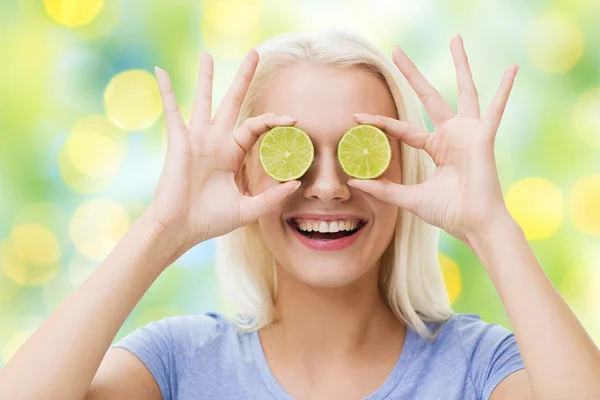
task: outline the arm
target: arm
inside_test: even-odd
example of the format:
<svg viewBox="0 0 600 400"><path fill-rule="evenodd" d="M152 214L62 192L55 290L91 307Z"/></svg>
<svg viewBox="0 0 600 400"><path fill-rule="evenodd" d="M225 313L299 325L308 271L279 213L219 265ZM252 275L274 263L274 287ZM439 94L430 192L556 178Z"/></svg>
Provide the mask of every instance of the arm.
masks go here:
<svg viewBox="0 0 600 400"><path fill-rule="evenodd" d="M526 240L523 231L508 213L502 213L494 223L490 224L484 229L468 234L468 242L482 262L502 300L513 328L526 368L526 373L533 392L540 399L600 399L600 352L573 313L549 280L540 266ZM498 385L497 392L504 391L502 386L511 384L508 380Z"/></svg>
<svg viewBox="0 0 600 400"><path fill-rule="evenodd" d="M51 314L18 351L0 373L0 399L37 400L78 400L84 397L112 340L127 317L160 273L186 251L201 242L227 233L253 222L277 207L298 188L297 181L274 184L256 196L244 196L236 186L235 177L240 170L247 153L262 135L275 126L296 124L295 118L269 113L248 118L234 131L240 108L258 64L258 51L251 49L239 70L232 85L211 119L212 102L213 60L209 54L202 54L196 97L189 126L185 124L179 110L168 74L159 68L155 69L160 91L167 130L167 152L164 166L152 201L147 209L93 274ZM127 352L114 350L107 356L97 380L87 397L125 397L134 392L142 398L150 397L135 391L140 382L135 379L149 374Z"/></svg>
<svg viewBox="0 0 600 400"><path fill-rule="evenodd" d="M0 398L25 400L30 399L65 400L83 399L107 350L122 324L146 291L165 268L179 254L179 250L160 226L141 217L136 221L109 255L80 287L69 296L42 324L16 353L0 373Z"/></svg>
<svg viewBox="0 0 600 400"><path fill-rule="evenodd" d="M466 244L479 256L502 299L515 332L515 337L526 368L509 376L498 385L493 398L527 399L532 397L532 392L540 399L600 399L600 352L543 272L529 247L522 231L507 211L495 163L494 146L497 131L509 97L518 68L513 65L505 71L502 81L485 114L481 116L477 90L474 84L462 38L458 35L451 40L450 46L456 70L458 93L458 113L454 110L430 84L400 48L394 48L393 59L421 100L434 125L434 131L430 132L423 126L378 115L356 115L358 122L373 124L412 147L424 150L436 164L435 174L424 182L414 185L403 185L380 178L373 180L348 180L348 184L412 212L428 223L441 228Z"/></svg>

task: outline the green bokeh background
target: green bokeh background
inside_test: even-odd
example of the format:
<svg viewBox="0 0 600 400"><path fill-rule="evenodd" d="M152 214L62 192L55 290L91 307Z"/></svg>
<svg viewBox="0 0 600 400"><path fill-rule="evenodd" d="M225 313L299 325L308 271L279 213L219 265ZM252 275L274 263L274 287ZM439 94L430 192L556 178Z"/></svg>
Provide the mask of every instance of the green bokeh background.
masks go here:
<svg viewBox="0 0 600 400"><path fill-rule="evenodd" d="M141 109L123 109L146 126L119 126L119 121L106 114L112 100L105 101L105 93L114 76L133 70L141 80L156 64L169 72L184 115L189 112L194 92L200 51L209 51L215 59L214 103L218 105L248 49L275 34L293 31L313 31L333 24L357 29L390 55L393 44L400 45L451 104L456 105L455 75L448 43L456 33L462 33L483 109L488 105L507 66L519 63L520 70L498 134L496 155L505 196L512 191L508 208L517 215L543 268L596 341L600 344L600 90L600 2L589 0L566 1L453 1L330 0L294 2L287 0L179 0L175 1L103 0L25 0L0 3L0 274L0 369L43 320L91 274L133 220L138 217L150 200L162 166L166 143L162 115L154 115L156 84L137 84L127 76L116 91L148 100ZM214 242L205 242L186 253L155 282L126 321L115 339L162 317L222 309L213 262ZM440 252L455 264L443 264L456 311L477 313L488 321L510 326L499 297L476 256L462 243L443 233ZM99 122L81 131L73 127L90 116L116 124L108 128Z"/></svg>

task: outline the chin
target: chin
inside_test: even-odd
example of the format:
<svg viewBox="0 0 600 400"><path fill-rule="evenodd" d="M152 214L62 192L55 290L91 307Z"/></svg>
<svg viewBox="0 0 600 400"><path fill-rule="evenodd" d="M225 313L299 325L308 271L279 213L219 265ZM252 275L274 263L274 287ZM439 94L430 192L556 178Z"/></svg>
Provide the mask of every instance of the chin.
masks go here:
<svg viewBox="0 0 600 400"><path fill-rule="evenodd" d="M298 260L289 260L285 264L285 273L289 274L296 280L308 286L319 288L335 288L349 285L361 278L367 271L368 263L364 263L357 259L351 260L343 261L338 258L329 258L321 256L304 258L300 263Z"/></svg>

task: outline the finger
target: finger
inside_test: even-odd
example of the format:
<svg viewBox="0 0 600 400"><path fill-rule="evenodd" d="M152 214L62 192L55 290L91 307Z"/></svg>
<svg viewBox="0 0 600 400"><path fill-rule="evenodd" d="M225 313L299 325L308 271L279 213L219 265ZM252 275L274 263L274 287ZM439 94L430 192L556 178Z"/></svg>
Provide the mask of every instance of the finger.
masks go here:
<svg viewBox="0 0 600 400"><path fill-rule="evenodd" d="M260 136L276 126L283 125L293 125L298 121L290 116L273 113L268 113L246 119L239 128L233 132L233 137L236 142L245 152L249 152Z"/></svg>
<svg viewBox="0 0 600 400"><path fill-rule="evenodd" d="M272 186L262 193L253 197L245 196L243 198L240 205L240 224L243 226L253 222L262 216L266 215L297 190L301 182L296 180L283 183L278 183Z"/></svg>
<svg viewBox="0 0 600 400"><path fill-rule="evenodd" d="M505 72L500 86L490 104L483 118L483 123L490 128L491 131L495 133L497 130L506 106L514 81L517 72L519 68L518 65L511 65Z"/></svg>
<svg viewBox="0 0 600 400"><path fill-rule="evenodd" d="M236 122L241 105L245 97L258 63L258 53L253 47L247 55L239 69L234 81L219 106L215 115L214 124L223 126L232 130Z"/></svg>
<svg viewBox="0 0 600 400"><path fill-rule="evenodd" d="M456 71L458 90L458 114L465 117L480 118L480 108L478 98L478 94L472 76L462 37L458 35L451 40L450 47Z"/></svg>
<svg viewBox="0 0 600 400"><path fill-rule="evenodd" d="M179 130L185 129L186 127L177 104L170 79L167 72L158 67L155 67L155 73L158 83L163 106L163 110L168 136Z"/></svg>
<svg viewBox="0 0 600 400"><path fill-rule="evenodd" d="M355 114L356 120L361 123L371 124L378 127L391 136L396 138L412 147L420 149L424 149L427 141L431 135L431 133L425 129L411 124L407 122L384 116L368 114Z"/></svg>
<svg viewBox="0 0 600 400"><path fill-rule="evenodd" d="M381 177L376 179L368 180L348 179L347 184L365 192L380 200L396 205L413 213L416 213L416 208L418 192L420 185L404 185L395 183L385 178Z"/></svg>
<svg viewBox="0 0 600 400"><path fill-rule="evenodd" d="M212 56L207 53L201 53L200 60L199 73L196 92L190 121L190 126L194 127L211 123L212 117L212 93L214 69L214 62Z"/></svg>
<svg viewBox="0 0 600 400"><path fill-rule="evenodd" d="M454 116L454 111L437 90L431 86L424 76L420 73L414 64L398 46L394 46L393 54L392 56L394 63L398 66L400 70L419 97L425 108L429 116L434 124L440 124Z"/></svg>

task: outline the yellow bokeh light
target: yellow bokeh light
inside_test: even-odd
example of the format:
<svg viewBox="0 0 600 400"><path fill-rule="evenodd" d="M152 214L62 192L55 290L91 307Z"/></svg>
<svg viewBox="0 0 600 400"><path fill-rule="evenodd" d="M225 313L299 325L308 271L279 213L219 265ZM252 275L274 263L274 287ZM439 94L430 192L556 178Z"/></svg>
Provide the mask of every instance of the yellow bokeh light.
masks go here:
<svg viewBox="0 0 600 400"><path fill-rule="evenodd" d="M30 223L21 225L15 226L11 232L11 236L15 250L21 259L36 264L47 264L56 263L60 260L61 254L60 246L57 238L49 229L39 224Z"/></svg>
<svg viewBox="0 0 600 400"><path fill-rule="evenodd" d="M535 17L525 32L525 43L526 53L531 63L540 71L550 74L567 72L578 62L582 55L584 50L584 37L582 32L578 25L572 20L563 14L556 12L552 12Z"/></svg>
<svg viewBox="0 0 600 400"><path fill-rule="evenodd" d="M573 122L576 133L589 144L600 147L600 88L595 88L584 93L576 102L573 109Z"/></svg>
<svg viewBox="0 0 600 400"><path fill-rule="evenodd" d="M54 278L60 267L59 262L46 264L34 263L29 262L19 255L12 240L8 239L3 241L0 245L0 250L1 256L0 261L4 275L18 285L27 286L39 286L44 285Z"/></svg>
<svg viewBox="0 0 600 400"><path fill-rule="evenodd" d="M44 5L47 12L51 18L60 24L67 27L76 27L88 25L92 21L93 21L104 7L104 0L44 0Z"/></svg>
<svg viewBox="0 0 600 400"><path fill-rule="evenodd" d="M67 154L73 166L89 177L96 178L111 176L117 173L126 155L127 143L127 139L126 134L112 123L104 116L95 115L84 118L77 122L71 131L64 145Z"/></svg>
<svg viewBox="0 0 600 400"><path fill-rule="evenodd" d="M114 176L108 176L100 178L94 178L85 174L73 165L66 153L66 149L64 147L59 151L58 158L58 164L61 177L72 189L79 193L84 194L97 193L107 188L114 181Z"/></svg>
<svg viewBox="0 0 600 400"><path fill-rule="evenodd" d="M542 178L526 178L512 185L506 194L505 199L508 211L522 228L528 240L538 240L545 239L552 235L558 228L562 222L564 215L563 195L559 189L553 184L547 180Z"/></svg>
<svg viewBox="0 0 600 400"><path fill-rule="evenodd" d="M262 0L210 0L203 2L203 19L201 23L201 28L203 40L208 50L215 55L230 58L239 58L244 56L250 48L258 44L261 38L261 19Z"/></svg>
<svg viewBox="0 0 600 400"><path fill-rule="evenodd" d="M151 74L144 70L137 69L122 72L115 76L108 85L104 94L104 102L107 114L110 120L119 127L127 131L131 131L147 129L153 125L161 114L162 110L162 104L158 84L155 77Z"/></svg>
<svg viewBox="0 0 600 400"><path fill-rule="evenodd" d="M3 364L6 365L12 357L27 340L34 331L32 330L24 330L22 329L15 332L6 343L2 351L2 356Z"/></svg>
<svg viewBox="0 0 600 400"><path fill-rule="evenodd" d="M442 271L446 288L448 293L449 298L451 305L455 301L460 294L462 289L460 270L458 266L450 257L443 253L439 252L438 257Z"/></svg>
<svg viewBox="0 0 600 400"><path fill-rule="evenodd" d="M109 254L128 229L130 223L128 215L122 206L108 199L95 199L87 202L78 207L71 220L69 226L69 235L75 246L80 253L92 260L101 261Z"/></svg>
<svg viewBox="0 0 600 400"><path fill-rule="evenodd" d="M596 175L583 178L576 182L571 191L569 197L569 209L570 217L574 226L583 233L594 236L600 236L600 175Z"/></svg>

